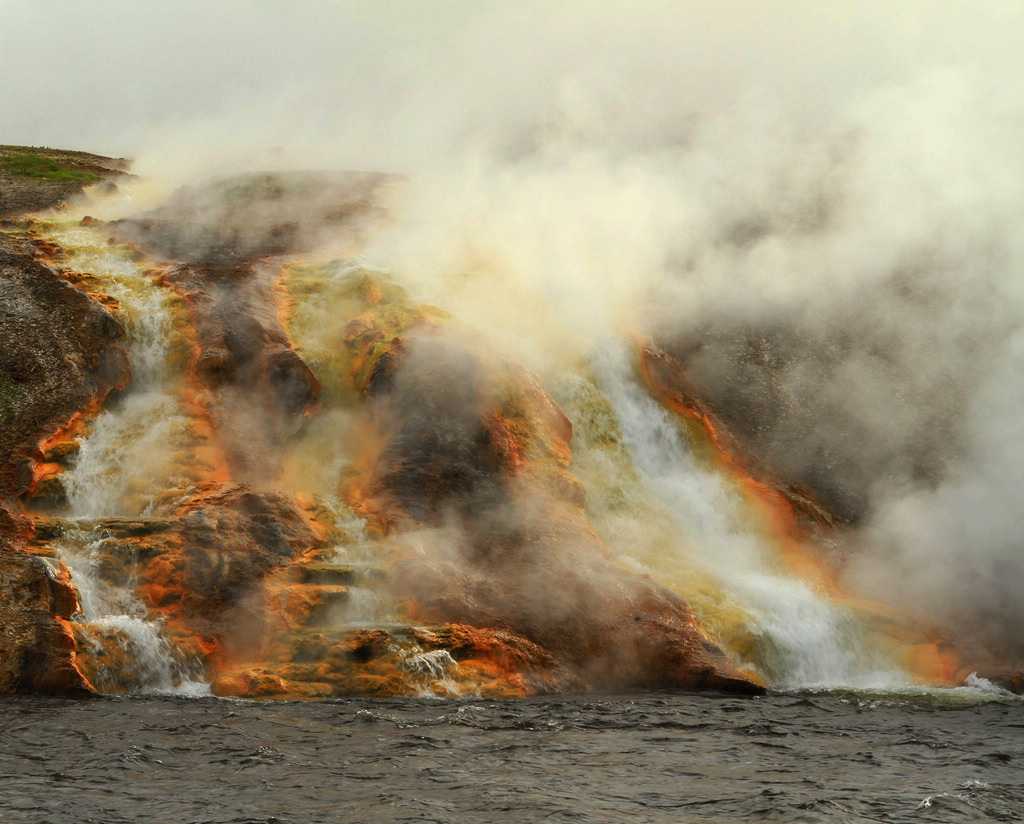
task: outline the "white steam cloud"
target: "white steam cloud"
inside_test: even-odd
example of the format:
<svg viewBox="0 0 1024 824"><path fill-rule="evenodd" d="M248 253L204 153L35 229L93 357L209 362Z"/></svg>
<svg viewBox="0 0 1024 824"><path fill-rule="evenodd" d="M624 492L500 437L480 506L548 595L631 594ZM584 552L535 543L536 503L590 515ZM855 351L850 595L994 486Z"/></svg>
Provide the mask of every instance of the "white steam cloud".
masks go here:
<svg viewBox="0 0 1024 824"><path fill-rule="evenodd" d="M988 643L1007 643L1024 622L1019 592L1024 578L1024 173L1024 5L967 0L963 2L509 3L193 3L3 4L4 140L136 155L138 173L169 186L213 173L264 168L339 168L407 174L396 223L365 252L369 260L400 272L417 293L484 329L537 373L552 375L567 358L584 357L596 339L634 329L682 339L718 329L718 344L701 363L710 381L734 382L742 359L727 346L730 335L786 342L786 356L773 376L771 440L786 471L829 474L836 486L855 490L861 525L851 544L850 583L937 617L974 622Z"/></svg>

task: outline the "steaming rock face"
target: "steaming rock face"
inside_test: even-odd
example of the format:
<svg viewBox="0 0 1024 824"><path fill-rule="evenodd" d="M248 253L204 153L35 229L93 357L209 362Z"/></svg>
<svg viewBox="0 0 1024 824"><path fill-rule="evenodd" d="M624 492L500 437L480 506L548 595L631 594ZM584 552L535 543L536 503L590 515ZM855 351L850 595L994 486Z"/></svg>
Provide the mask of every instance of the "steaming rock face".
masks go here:
<svg viewBox="0 0 1024 824"><path fill-rule="evenodd" d="M305 501L284 490L233 483L225 479L274 481L283 444L315 406L320 384L294 351L279 321L281 306L276 267L258 260L239 260L238 248L210 250L200 246L192 250L211 258L164 267L161 280L184 296L190 310L196 352L191 363L198 403L188 404L212 418L212 432L199 417L188 427L193 440L214 441L227 457L226 471L212 463L207 481L185 471L182 481L199 487L166 491L144 518L110 517L87 523L37 518L35 533L13 505L0 512L20 541L42 554L69 533L88 532L91 586L118 588L160 622L163 650L173 656L172 669L206 672L219 695L310 697L353 693L387 695L443 688L500 697L571 689L579 683L542 648L510 632L450 624L383 630L338 629L336 616L346 608L354 572L333 562ZM69 620L79 607L65 568L52 560L12 571L2 586L7 593L5 642L15 654L0 689L117 692L145 687L131 624ZM60 515L67 501L41 495L45 483L60 491L61 464L74 453L77 428L26 461L34 511ZM69 321L66 326L93 342L118 341L121 328ZM89 296L54 279L65 298L110 318ZM90 395L63 395L69 411L98 405ZM95 357L88 361L100 379L117 371ZM5 433L14 445L25 438L21 429ZM19 317L29 324L33 314L19 305ZM56 394L76 385L65 376L65 387L51 387ZM64 408L55 403L43 406L53 416ZM187 454L201 447L198 442L180 446ZM44 597L56 587L66 598ZM88 276L75 284L89 288Z"/></svg>
<svg viewBox="0 0 1024 824"><path fill-rule="evenodd" d="M98 574L109 582L120 586L132 582L136 594L151 613L162 615L179 643L216 664L217 656L227 654L237 647L259 642L264 619L263 611L253 607L264 578L273 569L293 562L318 545L320 534L303 508L288 493L229 484L214 486L179 504L167 517L140 519L105 519L97 525L103 537L98 548Z"/></svg>
<svg viewBox="0 0 1024 824"><path fill-rule="evenodd" d="M654 345L641 345L639 353L640 373L651 392L669 409L700 426L711 440L720 458L728 462L736 469L749 474L767 496L778 496L796 518L792 526L803 537L815 534L822 528L833 529L842 519L816 501L816 494L833 503L836 499L826 491L822 493L802 482L806 480L799 472L796 478L780 473L780 467L771 458L774 452L758 448L757 437L771 426L761 421L777 413L737 402L735 407L724 401L703 382L692 380L687 366L674 356ZM848 509L839 507L847 517L853 517ZM709 394L714 400L705 400Z"/></svg>
<svg viewBox="0 0 1024 824"><path fill-rule="evenodd" d="M277 270L264 263L198 264L175 266L168 270L164 280L184 296L193 317L198 346L193 367L197 380L205 389L203 400L212 418L234 478L248 482L267 482L277 476L281 445L313 410L321 384L294 351L278 319Z"/></svg>
<svg viewBox="0 0 1024 824"><path fill-rule="evenodd" d="M885 478L897 478L925 487L936 485L961 446L958 427L967 404L964 381L948 375L909 374L910 365L899 360L904 354L877 329L860 329L857 318L838 318L831 329L801 330L798 317L789 322L749 324L730 319L658 341L659 349L673 361L671 368L663 358L656 367L662 384L673 383L722 422L742 453L774 475L809 491L835 518L855 525L868 517L873 486ZM868 318L878 308L868 305L862 308ZM897 303L897 289L893 286L893 303Z"/></svg>
<svg viewBox="0 0 1024 824"><path fill-rule="evenodd" d="M338 626L356 575L352 568L336 565L322 545L322 534L300 501L281 491L226 484L198 494L161 519L105 519L96 525L105 537L97 550L97 574L113 585L131 584L150 614L163 616L163 627L183 665L200 660L216 695L307 698L354 694L385 696L446 689L457 695L464 688L494 698L580 688L580 682L540 647L507 631L449 624L381 629L357 629ZM106 693L132 688L134 666L116 629L76 624L80 671Z"/></svg>
<svg viewBox="0 0 1024 824"><path fill-rule="evenodd" d="M6 462L5 490L34 494L35 533L11 501L0 510L11 546L33 550L0 567L5 623L2 640L14 654L0 690L111 692L141 687L131 626L83 619L66 569L52 555L53 544L72 532L87 534L90 572L99 585L120 588L158 626L177 668L203 671L218 695L313 697L348 694L470 693L498 697L604 688L698 687L758 693L762 685L736 670L702 632L683 599L614 563L585 519L583 486L570 472L572 425L535 379L454 330L440 310L410 305L396 287L365 277L352 278L348 304L353 313L336 355L351 383L342 393L372 427L345 493L380 526L394 558L393 569L358 571L337 562L309 499L270 485L281 482L283 445L319 407L320 383L293 348L281 321L285 311L278 267L259 256L300 249L322 228L371 214L367 200L349 198L338 212L319 200L311 224L281 229L286 194L262 191L260 207L243 198L224 212L184 220L180 203L149 221L118 226L157 257L180 259L161 267L160 281L186 298L192 328L183 336L194 345L186 407L195 410L183 454L217 448L227 465L197 461L141 517L65 522L37 516L62 513L59 473L74 448L69 421L127 379L119 326L101 305L35 263L31 282L11 274L10 313L27 361L53 366L54 382L25 383L2 442L24 469ZM400 620L383 628L343 624L354 586L388 581L404 605Z"/></svg>
<svg viewBox="0 0 1024 824"><path fill-rule="evenodd" d="M583 514L583 489L569 472L571 424L531 376L487 353L486 348L410 308L405 325L394 323L395 313L386 306L357 318L348 328L344 342L357 368L356 381L370 403L379 436L369 471L354 494L393 537L398 557L395 584L412 599L415 614L423 619L502 628L537 643L588 687L625 688L694 687L756 692L764 688L732 667L720 650L704 636L686 602L650 581L614 564Z"/></svg>
<svg viewBox="0 0 1024 824"><path fill-rule="evenodd" d="M120 221L113 226L119 237L142 246L151 256L180 263L168 267L163 280L186 298L198 338L194 372L207 391L202 399L212 416L234 479L263 484L274 479L279 469L280 446L312 411L322 386L294 351L280 323L279 266L260 259L310 249L326 232L358 239L370 223L383 217L377 193L394 179L384 175L341 173L275 173L235 177L181 190L161 207L139 218Z"/></svg>
<svg viewBox="0 0 1024 824"><path fill-rule="evenodd" d="M798 360L825 356L797 354L782 344L762 339L759 349L751 341L723 340L711 335L704 346L693 344L689 349L677 343L673 354L653 345L640 346L640 372L653 394L669 409L702 427L710 438L716 455L734 472L753 480L756 495L771 505L772 499L783 502L782 518L777 521L779 531L795 539L794 546L801 554L801 560L823 568L833 586L846 558L824 548L834 546L841 529L865 514L867 481L855 472L844 472L842 463L824 466L810 474L800 471L806 456L798 458L795 466L779 455L795 421L809 415L807 407L795 409L786 404L784 382L776 373ZM959 684L975 672L1013 691L1020 691L1020 672L1004 663L1016 640L992 639L990 631L979 631L977 622L965 616L942 627L931 626L876 603L855 600L854 605L864 625L895 650L907 668L929 682ZM743 380L730 378L719 385L712 380L709 361L730 360L726 352L745 362L733 365ZM940 472L943 447L921 441L920 461L930 457L932 474ZM1002 627L1002 620L992 613L984 626ZM919 470L924 474L926 463L918 463Z"/></svg>

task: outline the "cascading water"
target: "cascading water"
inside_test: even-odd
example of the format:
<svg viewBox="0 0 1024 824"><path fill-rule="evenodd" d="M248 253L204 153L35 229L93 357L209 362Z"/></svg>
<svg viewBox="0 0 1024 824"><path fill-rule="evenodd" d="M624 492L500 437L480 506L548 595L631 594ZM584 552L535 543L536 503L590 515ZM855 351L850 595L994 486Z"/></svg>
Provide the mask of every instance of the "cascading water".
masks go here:
<svg viewBox="0 0 1024 824"><path fill-rule="evenodd" d="M894 665L870 648L855 614L778 568L766 538L752 521L745 502L730 480L697 459L680 424L651 398L635 376L635 369L626 344L611 342L598 347L588 363L595 383L579 377L575 388L564 389L560 401L575 413L574 465L591 489L590 476L605 475L595 481L607 499L591 498L591 517L599 531L606 530L609 546L619 547L625 558L680 586L709 575L713 578L717 603L706 606L705 622L729 640L776 685L814 687L859 686L897 686L907 681ZM731 608L740 613L739 626L729 628L723 614ZM700 611L700 597L691 599ZM690 587L682 590L690 598Z"/></svg>
<svg viewBox="0 0 1024 824"><path fill-rule="evenodd" d="M574 424L573 469L587 488L587 515L619 562L674 588L693 605L705 627L743 663L756 667L770 684L785 687L894 687L908 680L872 643L857 613L784 570L772 538L732 479L697 458L682 424L667 413L640 384L626 342L609 340L593 348L584 369L557 363L553 393ZM199 667L180 654L134 594L133 559L121 553L122 578L113 583L103 572L112 562L106 532L111 522L160 521L204 474L196 457L194 420L185 404L184 368L189 349L175 336L175 294L157 285L125 249L102 241L93 229L53 222L42 229L64 251L66 267L90 275L118 304L134 375L131 384L94 421L63 481L71 526L56 546L81 593L87 646L121 646L120 675L99 676L100 689L196 690ZM320 634L387 628L399 638L396 655L423 694L455 694L454 666L438 651L403 645L408 620L387 586L388 543L368 533L365 519L343 499L346 479L358 471L352 462L366 434L352 385L353 365L338 345L356 306L390 300L380 293L402 289L358 260L286 266L281 282L288 296L287 329L293 345L323 385L318 414L284 445L280 487L312 498L311 512L324 532L323 542L304 561L309 571L281 570L274 592L284 612L308 597L308 613L290 612L281 628L298 647Z"/></svg>
<svg viewBox="0 0 1024 824"><path fill-rule="evenodd" d="M114 666L98 666L92 684L102 692L117 692L125 690L184 695L209 694L208 686L201 679L202 667L175 649L162 631L160 623L149 619L144 605L131 591L130 585L118 586L105 580L98 569L104 549L102 530L71 529L55 545L59 556L69 570L79 595L83 627L86 631L89 651L99 659L109 655L108 646L115 645L125 654L114 656Z"/></svg>
<svg viewBox="0 0 1024 824"><path fill-rule="evenodd" d="M379 543L372 540L367 531L365 521L340 499L335 492L324 491L316 497L318 521L328 528L329 563L352 568L353 578L348 587L348 596L343 610L336 611L332 624L341 628L375 627L400 624L396 605L380 581L382 577L381 568L384 562Z"/></svg>
<svg viewBox="0 0 1024 824"><path fill-rule="evenodd" d="M126 249L108 244L92 229L70 223L41 223L36 230L63 250L65 268L97 278L99 290L118 301L118 316L127 331L124 340L133 374L125 393L93 420L87 435L79 441L77 458L61 478L67 497L66 519L71 525L53 546L70 571L81 601L81 621L93 653L101 653L103 645L118 644L125 654L113 669L99 665L93 684L103 692L131 690L185 694L208 694L199 662L187 660L167 639L158 621L149 620L145 606L132 592L131 575L121 586L104 579L99 569L107 532L99 519L153 517L160 498L188 484L181 453L187 448L189 420L181 405L181 375L174 370L182 358L182 346L174 339L172 295L157 285Z"/></svg>
<svg viewBox="0 0 1024 824"><path fill-rule="evenodd" d="M77 461L63 477L71 519L151 515L157 498L183 485L180 455L187 440L189 420L180 406L181 375L174 372L175 362L182 356L173 339L172 294L156 285L125 250L104 244L93 229L63 226L50 237L67 252L66 267L100 278L103 292L118 301L120 318L126 327L125 342L132 370L131 383L121 398L98 416L91 426L89 436L80 442Z"/></svg>

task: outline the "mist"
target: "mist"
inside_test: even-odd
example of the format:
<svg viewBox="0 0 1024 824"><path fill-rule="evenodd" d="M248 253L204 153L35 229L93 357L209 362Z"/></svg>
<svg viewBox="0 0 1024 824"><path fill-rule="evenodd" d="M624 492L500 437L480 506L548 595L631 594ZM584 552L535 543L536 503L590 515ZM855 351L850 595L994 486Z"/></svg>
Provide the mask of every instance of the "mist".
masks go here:
<svg viewBox="0 0 1024 824"><path fill-rule="evenodd" d="M1024 375L1024 93L1023 8L1006 3L649 3L585 5L462 3L220 5L5 3L0 46L5 76L27 79L3 88L4 143L44 144L133 156L140 180L117 207L126 216L154 195L210 176L265 169L338 169L401 174L407 179L391 203L394 219L362 252L366 259L397 274L417 299L436 303L478 329L530 371L549 379L609 336L638 333L685 353L694 380L752 431L751 445L779 474L805 483L855 526L847 539L845 573L850 588L955 623L985 644L1019 652L1024 570L1020 541L1024 423L1020 401Z"/></svg>

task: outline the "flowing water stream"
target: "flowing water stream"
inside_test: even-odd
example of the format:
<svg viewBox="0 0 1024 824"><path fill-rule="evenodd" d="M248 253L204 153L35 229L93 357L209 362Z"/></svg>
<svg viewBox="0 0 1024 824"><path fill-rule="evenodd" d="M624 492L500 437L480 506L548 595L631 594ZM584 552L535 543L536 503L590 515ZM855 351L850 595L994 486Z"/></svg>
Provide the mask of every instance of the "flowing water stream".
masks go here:
<svg viewBox="0 0 1024 824"><path fill-rule="evenodd" d="M898 666L870 646L855 614L783 569L770 539L731 480L693 455L685 429L650 396L639 380L626 341L611 339L596 348L585 367L562 363L553 393L574 424L573 467L588 489L588 515L619 559L671 585L694 604L706 624L737 653L741 663L757 667L771 684L782 686L852 686L895 687L909 682ZM319 496L338 517L348 509L332 496L346 467L344 375L339 372L337 348L353 283L365 275L387 280L389 276L357 260L341 260L328 265L296 267L286 281L293 305L289 330L299 351L324 382L324 410L292 450L292 482Z"/></svg>
<svg viewBox="0 0 1024 824"><path fill-rule="evenodd" d="M117 315L126 328L125 344L132 370L131 382L122 395L91 423L89 436L80 441L77 462L63 477L69 504L69 516L75 520L105 517L143 517L153 514L159 498L184 485L181 457L187 446L189 419L180 405L184 345L175 339L173 316L176 299L168 290L157 285L127 249L103 243L94 229L63 225L49 237L69 253L64 266L97 277L102 292L118 301Z"/></svg>
<svg viewBox="0 0 1024 824"><path fill-rule="evenodd" d="M366 520L341 499L339 489L345 476L351 471L351 455L356 453L358 434L353 432L353 400L346 387L350 378L339 357L338 343L346 318L345 305L349 279L366 270L359 262L324 267L300 265L286 269L283 281L289 297L288 331L294 347L322 383L321 411L287 447L284 484L314 497L317 503L318 521L326 528L334 562L354 567L355 573L344 615L339 616L339 625L350 628L401 625L401 618L397 604L381 582L381 569L387 562L387 549L367 533Z"/></svg>
<svg viewBox="0 0 1024 824"><path fill-rule="evenodd" d="M755 524L740 493L729 479L696 458L681 425L654 400L637 379L635 365L624 344L610 344L599 348L589 363L621 435L620 445L631 462L642 490L676 527L677 536L654 563L661 568L668 566L698 567L710 573L718 583L722 596L740 607L746 615L747 632L756 639L756 662L771 683L780 686L826 687L892 687L908 682L892 663L870 650L854 614L781 569L769 538Z"/></svg>
<svg viewBox="0 0 1024 824"><path fill-rule="evenodd" d="M61 478L68 499L64 517L71 525L53 545L70 571L81 601L81 621L96 652L110 642L121 646L125 654L118 672L100 672L95 686L102 691L118 691L127 687L137 691L208 695L200 663L183 657L163 634L160 622L150 619L142 602L134 595L131 573L123 585L113 584L99 573L107 532L100 519L144 519L160 514L160 502L187 485L189 479L182 474L189 443L189 418L181 405L184 344L174 336L175 297L156 283L130 250L109 243L94 229L67 222L37 223L37 232L65 252L61 264L67 269L95 278L96 289L117 301L116 315L125 328L124 343L132 370L131 383L91 422L88 433L79 440L77 457Z"/></svg>

